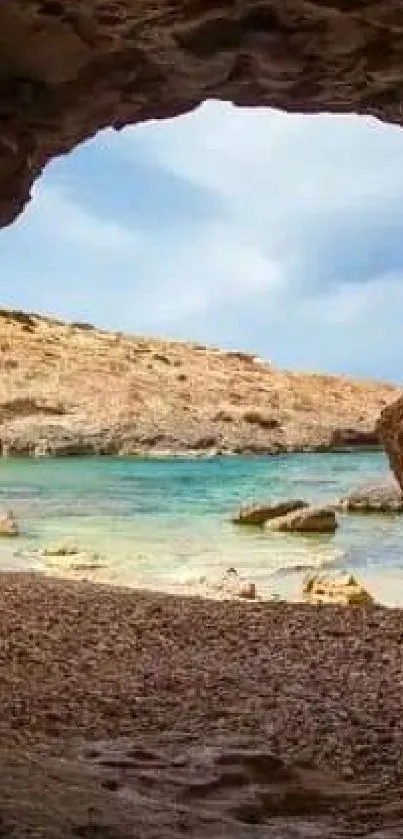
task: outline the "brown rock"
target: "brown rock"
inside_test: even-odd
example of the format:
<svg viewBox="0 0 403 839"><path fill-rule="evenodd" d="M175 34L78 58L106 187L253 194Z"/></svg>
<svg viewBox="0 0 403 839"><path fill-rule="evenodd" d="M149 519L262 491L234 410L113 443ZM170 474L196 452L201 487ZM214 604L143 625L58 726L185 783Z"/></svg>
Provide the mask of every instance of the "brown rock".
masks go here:
<svg viewBox="0 0 403 839"><path fill-rule="evenodd" d="M235 524L262 525L267 521L303 508L308 507L307 503L299 499L288 500L290 501L276 502L270 502L242 507L236 516L232 520Z"/></svg>
<svg viewBox="0 0 403 839"><path fill-rule="evenodd" d="M332 434L331 441L331 447L336 450L341 450L348 451L360 449L375 449L379 447L379 439L375 429L365 430L358 428L341 427L336 429Z"/></svg>
<svg viewBox="0 0 403 839"><path fill-rule="evenodd" d="M340 499L340 508L346 512L359 513L395 513L403 511L403 495L398 485L393 481L387 481L387 482L376 484L366 487L358 488Z"/></svg>
<svg viewBox="0 0 403 839"><path fill-rule="evenodd" d="M285 515L267 522L266 527L271 530L282 532L309 533L331 533L335 531L337 527L337 520L334 510L324 507L308 507L308 508L289 513Z"/></svg>
<svg viewBox="0 0 403 839"><path fill-rule="evenodd" d="M319 573L306 576L303 585L303 598L308 602L314 604L339 604L349 606L365 606L373 603L373 599L363 586L359 584L353 575L347 574L337 574L333 575L324 573Z"/></svg>
<svg viewBox="0 0 403 839"><path fill-rule="evenodd" d="M49 159L68 150L108 125L117 128L148 119L170 117L186 112L209 97L245 105L275 106L294 111L354 111L398 122L402 122L401 93L403 78L401 27L401 4L398 0L358 3L293 0L285 5L283 0L235 5L218 2L175 4L160 0L152 6L120 0L109 5L102 0L73 2L8 0L0 5L1 92L3 121L0 136L0 225L10 222L21 210L29 198L31 185Z"/></svg>
<svg viewBox="0 0 403 839"><path fill-rule="evenodd" d="M238 592L238 597L244 599L251 600L255 600L257 597L257 591L255 582L249 582L241 583Z"/></svg>
<svg viewBox="0 0 403 839"><path fill-rule="evenodd" d="M377 427L377 432L384 446L389 459L391 468L401 488L403 489L403 396L396 401L390 404L383 410L378 420Z"/></svg>
<svg viewBox="0 0 403 839"><path fill-rule="evenodd" d="M0 537L15 537L19 535L19 527L12 510L3 512L0 516Z"/></svg>

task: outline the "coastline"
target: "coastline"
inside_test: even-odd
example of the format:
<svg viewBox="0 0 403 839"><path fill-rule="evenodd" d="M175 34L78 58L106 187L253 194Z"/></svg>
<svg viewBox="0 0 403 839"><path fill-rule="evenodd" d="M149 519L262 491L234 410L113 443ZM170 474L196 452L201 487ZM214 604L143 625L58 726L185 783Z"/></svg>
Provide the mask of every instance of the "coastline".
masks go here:
<svg viewBox="0 0 403 839"><path fill-rule="evenodd" d="M3 770L0 786L0 812L8 813L14 796L14 822L20 821L18 836L34 834L52 837L84 836L127 839L135 828L143 838L180 836L179 811L192 835L250 836L246 813L255 812L255 837L268 837L271 824L283 836L346 836L353 827L363 836L380 827L401 825L401 797L403 720L401 715L402 611L379 608L314 607L292 604L218 602L51 579L35 574L0 574L0 667L0 711L3 767L18 764L22 754L33 779L20 808ZM37 776L49 772L41 808L34 798ZM261 777L250 783L250 766L260 766ZM55 801L63 799L54 834Z"/></svg>
<svg viewBox="0 0 403 839"><path fill-rule="evenodd" d="M402 516L355 516L340 512L336 534L311 536L269 533L261 529L238 529L230 519L244 502L267 498L302 498L313 504L332 504L354 485L383 479L387 466L384 457L372 454L332 456L311 454L272 461L268 458L216 459L206 463L186 459L182 462L110 458L18 460L3 461L1 496L4 509L12 508L20 528L19 537L0 541L0 569L8 571L41 571L55 576L171 593L179 597L192 595L218 599L231 595L225 575L229 567L237 570L239 583L255 585L258 599L300 601L305 574L330 571L353 573L377 600L392 606L403 606L401 560Z"/></svg>
<svg viewBox="0 0 403 839"><path fill-rule="evenodd" d="M45 452L32 450L24 454L5 451L0 451L0 460L17 460L26 459L33 460L62 458L66 459L89 458L126 458L150 460L178 459L191 460L221 458L255 458L264 457L273 458L296 454L327 454L331 455L346 454L374 453L383 452L383 446L377 445L342 447L327 446L320 444L310 446L280 447L264 447L253 450L247 446L232 450L208 449L204 450L196 449L165 449L161 450L149 449L137 449L133 451L123 451L109 452L99 451L95 448L89 451L86 445L80 452L80 447L76 446L74 451L61 451Z"/></svg>
<svg viewBox="0 0 403 839"><path fill-rule="evenodd" d="M3 374L0 391L0 450L5 455L25 456L122 455L152 455L213 453L257 454L355 449L379 444L374 425L383 408L398 397L397 386L384 382L342 376L282 370L250 354L194 344L112 333L85 325L65 323L34 314L1 310L0 315L0 337L2 346Z"/></svg>

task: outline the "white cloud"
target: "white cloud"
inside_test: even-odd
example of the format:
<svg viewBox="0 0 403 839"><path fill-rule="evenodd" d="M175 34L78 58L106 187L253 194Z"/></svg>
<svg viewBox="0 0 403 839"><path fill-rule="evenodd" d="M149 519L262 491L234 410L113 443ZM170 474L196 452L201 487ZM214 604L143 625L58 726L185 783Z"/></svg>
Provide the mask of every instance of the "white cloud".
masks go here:
<svg viewBox="0 0 403 839"><path fill-rule="evenodd" d="M37 226L53 237L70 245L101 251L104 258L107 252L115 253L124 250L132 255L141 244L142 238L139 232L130 230L112 220L106 220L96 215L87 209L80 202L80 197L72 195L66 187L39 183L35 186L33 195L34 209L34 220Z"/></svg>
<svg viewBox="0 0 403 839"><path fill-rule="evenodd" d="M81 171L74 155L52 167L41 182L23 224L28 240L29 264L10 256L4 262L10 275L35 274L46 307L77 318L82 316L114 327L248 347L283 364L400 376L396 359L403 351L400 324L403 312L403 246L401 207L403 196L403 132L363 118L290 116L268 110L241 110L212 101L183 119L139 126L119 133L108 131L81 152ZM88 160L92 149L102 149L102 166L113 168L119 160L117 181L112 178L100 201L96 193L96 179L82 161ZM132 201L124 201L125 212L116 217L112 208L133 195L137 198L136 213L131 212ZM186 218L186 196L190 196L197 194L193 212ZM82 188L83 176L94 182L94 196ZM150 194L168 205L156 207L154 224ZM35 250L45 249L46 259L35 258ZM165 172L164 189L157 188Z"/></svg>

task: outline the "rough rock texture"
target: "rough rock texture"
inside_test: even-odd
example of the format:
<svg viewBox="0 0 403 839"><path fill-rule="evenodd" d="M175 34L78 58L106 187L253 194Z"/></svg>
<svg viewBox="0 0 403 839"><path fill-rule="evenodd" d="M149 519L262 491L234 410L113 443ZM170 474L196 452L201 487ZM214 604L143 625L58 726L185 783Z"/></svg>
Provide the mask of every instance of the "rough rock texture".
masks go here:
<svg viewBox="0 0 403 839"><path fill-rule="evenodd" d="M242 507L236 516L232 519L233 523L251 525L262 525L267 521L300 509L308 506L307 502L299 499L280 502L268 502Z"/></svg>
<svg viewBox="0 0 403 839"><path fill-rule="evenodd" d="M0 50L1 120L0 143L0 224L12 221L28 199L31 184L49 158L67 151L105 126L119 127L145 119L171 116L187 111L208 97L230 100L243 105L270 105L298 111L354 111L398 122L402 120L401 92L403 83L403 12L400 0L241 0L235 3L224 0L160 0L152 5L141 0L9 0L0 7Z"/></svg>
<svg viewBox="0 0 403 839"><path fill-rule="evenodd" d="M382 407L396 397L397 390L390 385L331 376L295 374L280 371L250 355L194 345L135 338L22 313L0 311L0 450L4 455L147 454L190 452L197 456L219 452L270 453L334 448L334 436L338 429L355 428L357 433L373 433L374 425Z"/></svg>
<svg viewBox="0 0 403 839"><path fill-rule="evenodd" d="M0 720L0 821L3 839L143 839L315 839L368 839L374 835L401 838L403 822L402 612L398 610L283 604L221 602L132 592L100 586L70 584L23 575L0 576Z"/></svg>
<svg viewBox="0 0 403 839"><path fill-rule="evenodd" d="M386 407L382 412L377 424L377 433L384 446L388 456L391 468L401 488L403 489L403 396L396 401Z"/></svg>
<svg viewBox="0 0 403 839"><path fill-rule="evenodd" d="M340 509L347 512L360 513L395 513L403 511L403 495L398 485L393 481L386 482L358 488L350 492L340 500Z"/></svg>
<svg viewBox="0 0 403 839"><path fill-rule="evenodd" d="M338 604L348 606L367 606L372 604L373 600L371 596L361 584L350 574L331 574L322 572L316 574L308 575L304 581L303 588L303 596L305 601L311 604Z"/></svg>
<svg viewBox="0 0 403 839"><path fill-rule="evenodd" d="M337 521L335 513L333 509L322 507L307 507L306 509L298 510L270 520L266 522L266 527L270 530L282 532L301 533L333 533L337 527Z"/></svg>

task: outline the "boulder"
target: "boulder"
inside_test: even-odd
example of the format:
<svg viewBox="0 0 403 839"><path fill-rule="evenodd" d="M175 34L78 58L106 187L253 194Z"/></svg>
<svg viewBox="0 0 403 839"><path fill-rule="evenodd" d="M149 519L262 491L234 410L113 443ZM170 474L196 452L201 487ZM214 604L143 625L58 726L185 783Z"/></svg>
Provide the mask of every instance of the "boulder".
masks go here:
<svg viewBox="0 0 403 839"><path fill-rule="evenodd" d="M303 599L307 602L313 604L339 604L349 606L365 606L373 604L373 598L361 584L356 579L353 575L346 573L332 574L322 573L311 574L306 576L303 583Z"/></svg>
<svg viewBox="0 0 403 839"><path fill-rule="evenodd" d="M390 480L383 483L374 484L366 487L357 488L340 499L340 509L347 512L360 513L394 513L403 512L403 497L401 489L396 482Z"/></svg>
<svg viewBox="0 0 403 839"><path fill-rule="evenodd" d="M12 511L8 510L0 513L0 537L15 537L19 535L19 528L18 523Z"/></svg>
<svg viewBox="0 0 403 839"><path fill-rule="evenodd" d="M280 502L269 502L242 507L236 516L232 519L233 523L240 524L257 525L261 526L268 521L298 510L308 507L307 503L300 499L293 499Z"/></svg>
<svg viewBox="0 0 403 839"><path fill-rule="evenodd" d="M309 533L333 533L337 527L337 520L334 510L328 507L305 507L304 509L300 509L282 516L266 522L266 527L271 530L282 532Z"/></svg>

